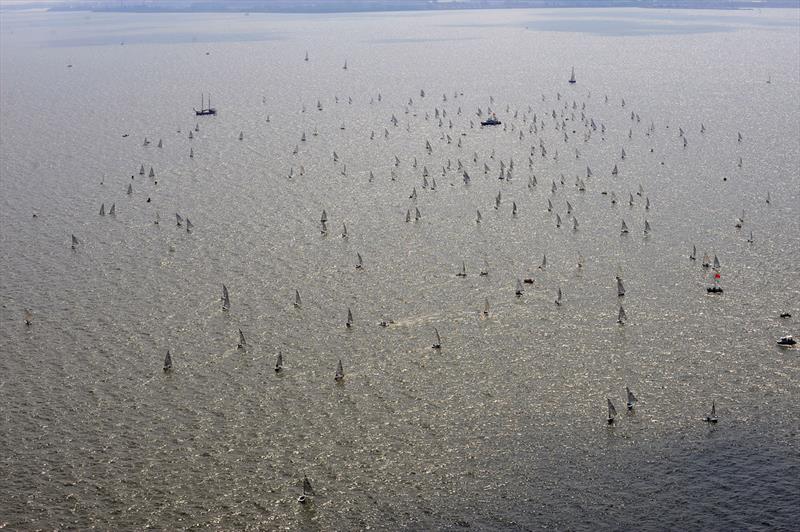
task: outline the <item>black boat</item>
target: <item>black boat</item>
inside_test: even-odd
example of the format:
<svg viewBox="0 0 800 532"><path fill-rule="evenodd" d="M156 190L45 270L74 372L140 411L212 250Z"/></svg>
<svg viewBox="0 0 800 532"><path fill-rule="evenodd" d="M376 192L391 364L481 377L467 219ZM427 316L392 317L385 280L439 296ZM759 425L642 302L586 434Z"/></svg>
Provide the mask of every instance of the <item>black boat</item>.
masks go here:
<svg viewBox="0 0 800 532"><path fill-rule="evenodd" d="M796 344L797 342L791 335L787 335L780 338L777 342L778 345L783 346L792 346Z"/></svg>
<svg viewBox="0 0 800 532"><path fill-rule="evenodd" d="M720 286L717 285L713 286L707 287L707 292L710 293L723 293L723 289Z"/></svg>
<svg viewBox="0 0 800 532"><path fill-rule="evenodd" d="M486 126L501 125L502 123L501 121L497 119L495 114L493 113L491 117L490 117L486 120L480 122L481 126Z"/></svg>
<svg viewBox="0 0 800 532"><path fill-rule="evenodd" d="M201 110L194 109L197 116L216 115L217 113L216 109L210 106L210 95L208 101L208 107L204 107L204 96L205 95L201 94Z"/></svg>

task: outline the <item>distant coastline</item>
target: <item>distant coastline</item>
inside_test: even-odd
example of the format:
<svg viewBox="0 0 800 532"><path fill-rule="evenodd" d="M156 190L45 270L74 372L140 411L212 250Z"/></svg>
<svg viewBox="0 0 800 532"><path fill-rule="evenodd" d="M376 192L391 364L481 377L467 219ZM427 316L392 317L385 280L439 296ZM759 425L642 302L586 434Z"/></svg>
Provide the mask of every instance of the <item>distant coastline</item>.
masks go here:
<svg viewBox="0 0 800 532"><path fill-rule="evenodd" d="M402 11L430 11L526 8L606 8L610 7L672 9L718 9L729 10L771 8L800 8L800 0L577 0L227 0L84 0L62 1L12 1L0 3L1 10L34 9L46 9L54 11L97 11L101 12L174 13L221 12L234 13L264 12L277 13L334 13Z"/></svg>

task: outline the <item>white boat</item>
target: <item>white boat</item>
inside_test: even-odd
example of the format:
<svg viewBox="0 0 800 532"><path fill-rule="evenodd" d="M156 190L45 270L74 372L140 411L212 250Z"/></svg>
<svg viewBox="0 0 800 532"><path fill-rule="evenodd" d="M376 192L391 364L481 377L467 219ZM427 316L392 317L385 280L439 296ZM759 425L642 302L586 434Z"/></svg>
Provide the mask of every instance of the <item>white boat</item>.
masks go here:
<svg viewBox="0 0 800 532"><path fill-rule="evenodd" d="M785 335L787 336L783 336L777 341L777 345L782 346L791 346L796 345L797 341L794 339L792 335Z"/></svg>

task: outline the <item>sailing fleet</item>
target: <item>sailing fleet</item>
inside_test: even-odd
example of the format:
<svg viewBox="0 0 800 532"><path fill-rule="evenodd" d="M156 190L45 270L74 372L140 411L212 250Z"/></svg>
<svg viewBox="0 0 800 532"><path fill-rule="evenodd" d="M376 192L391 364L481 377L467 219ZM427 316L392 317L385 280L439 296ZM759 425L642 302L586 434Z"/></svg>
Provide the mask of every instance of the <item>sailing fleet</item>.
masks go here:
<svg viewBox="0 0 800 532"><path fill-rule="evenodd" d="M522 189L539 203L540 212L553 219L549 229L568 238L593 222L593 212L577 212L582 194L604 196L609 209L619 209L616 192L608 187L617 187L631 225L621 215L607 231L621 239L657 240L659 225L650 223L653 208L648 195L638 177L627 175L626 162L641 155L630 146L615 147L615 161L586 161L584 175L553 175L550 185L539 186L541 159L583 158L586 144L606 141L606 123L592 112L599 104L605 111L630 115L627 137L657 135L655 120L644 126L638 113L626 106L624 98L615 103L588 91L578 96L575 69L571 68L567 91L541 96L540 105L502 106L490 95L486 103L475 109L462 108L463 92L458 91L435 98L423 89L400 98L401 104L382 113L386 122L367 127L347 128L343 121L336 132L325 133L326 123L315 124L310 137L303 130L296 133L303 146L324 141L331 143L329 167L319 179L334 175L344 179L377 183L382 175L383 187L402 180L410 186L397 194L398 218L386 222L415 225L441 223L421 210L423 196L471 189L474 175L485 182L497 182L497 192L480 199L458 223L473 226L477 232L488 218L505 222L530 215L530 201L520 202L520 192L511 187L517 176L525 176ZM388 138L402 128L408 133L420 129L417 152L403 160L395 153L382 168L363 168L358 160L339 155L335 148L344 143L342 135L361 136L364 144ZM501 320L514 301L523 302L534 292L535 278L521 274L507 278L506 300L489 305L490 294L482 295L483 305L476 314L482 320ZM620 301L630 299L620 271L615 280L609 279L609 302L618 311L607 318L620 327L633 325ZM318 223L319 238L330 238L329 223L341 223L341 238L345 240L360 229L358 224L328 216L339 206L321 206L321 216L308 224ZM536 283L535 291L550 293L555 306L564 309L580 296L579 292L551 281ZM707 294L721 294L721 262L717 255L704 252L701 267L709 276ZM505 136L524 150L522 159L499 160L486 135ZM300 170L296 175L294 165L285 173L287 180L311 179L302 161L305 148L287 147ZM314 115L325 113L329 106L350 105L359 97L353 96L341 100L336 95L329 104L317 98ZM459 280L473 275L474 257L466 257L452 271ZM448 356L438 327L429 328L430 349ZM231 295L226 285L221 283L220 312L232 312ZM163 364L164 373L172 373L181 366L168 349ZM341 385L346 381L343 360L337 356L333 379ZM688 133L681 127L673 140L673 149L686 149ZM286 365L282 351L278 351L274 368L276 374L291 370L291 359ZM157 184L155 167L141 163L137 171ZM358 95L372 106L384 105L384 94ZM611 398L607 398L607 423L614 426L618 417ZM365 256L358 250L349 268L365 271ZM306 503L314 493L306 476L299 502ZM176 212L176 225L191 233L194 224ZM627 412L633 412L639 399L626 387ZM246 351L250 348L242 329L238 329L237 350ZM356 329L352 308L346 307L345 329ZM300 314L304 311L299 288L294 289L293 305ZM490 277L489 261L484 257L477 277ZM744 207L733 225L737 230L747 226ZM217 115L204 100L196 116ZM200 148L192 147L187 156L195 162L205 155ZM72 233L71 248L79 254L85 244ZM102 202L98 215L116 215L114 202L108 210ZM542 280L549 264L545 253L538 267ZM705 421L717 423L715 400ZM146 137L140 148L145 159L152 143ZM124 190L129 197L139 194L130 180ZM253 138L240 129L233 136L241 142ZM461 145L475 139L475 151L470 155ZM393 320L375 318L375 322L386 328L394 324ZM575 265L579 271L589 262L580 254ZM591 167L605 168L604 177L595 177ZM199 122L188 133L190 140L200 133ZM693 243L688 260L697 261L698 251ZM747 139L739 132L732 140L740 145ZM32 324L32 315L26 309L25 322ZM444 185L438 189L434 172ZM751 228L747 242L755 243ZM705 136L706 125L700 124L699 131ZM157 148L168 149L160 138ZM782 339L785 345L794 340L790 336ZM346 59L342 68L350 76ZM310 63L307 51L302 61ZM161 219L156 211L154 225ZM397 116L406 117L403 126ZM772 201L767 191L766 204ZM616 301L612 296L616 284Z"/></svg>

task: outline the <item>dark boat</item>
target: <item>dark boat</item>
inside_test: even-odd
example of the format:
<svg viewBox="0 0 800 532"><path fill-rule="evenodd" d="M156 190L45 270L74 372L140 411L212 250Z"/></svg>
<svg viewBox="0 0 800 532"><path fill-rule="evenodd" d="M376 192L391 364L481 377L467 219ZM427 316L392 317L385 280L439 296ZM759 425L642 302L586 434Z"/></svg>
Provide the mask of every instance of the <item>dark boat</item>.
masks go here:
<svg viewBox="0 0 800 532"><path fill-rule="evenodd" d="M484 121L479 122L482 126L486 126L501 125L502 123L501 121L497 119L495 114L493 113L491 117Z"/></svg>
<svg viewBox="0 0 800 532"><path fill-rule="evenodd" d="M791 346L796 345L797 341L790 335L788 335L780 338L776 343L780 346Z"/></svg>
<svg viewBox="0 0 800 532"><path fill-rule="evenodd" d="M201 93L201 110L194 109L197 116L216 115L217 113L216 109L210 106L210 95L208 101L208 107L204 107L204 97Z"/></svg>
<svg viewBox="0 0 800 532"><path fill-rule="evenodd" d="M707 287L707 292L710 293L723 293L723 289L720 286L717 285L713 286Z"/></svg>

